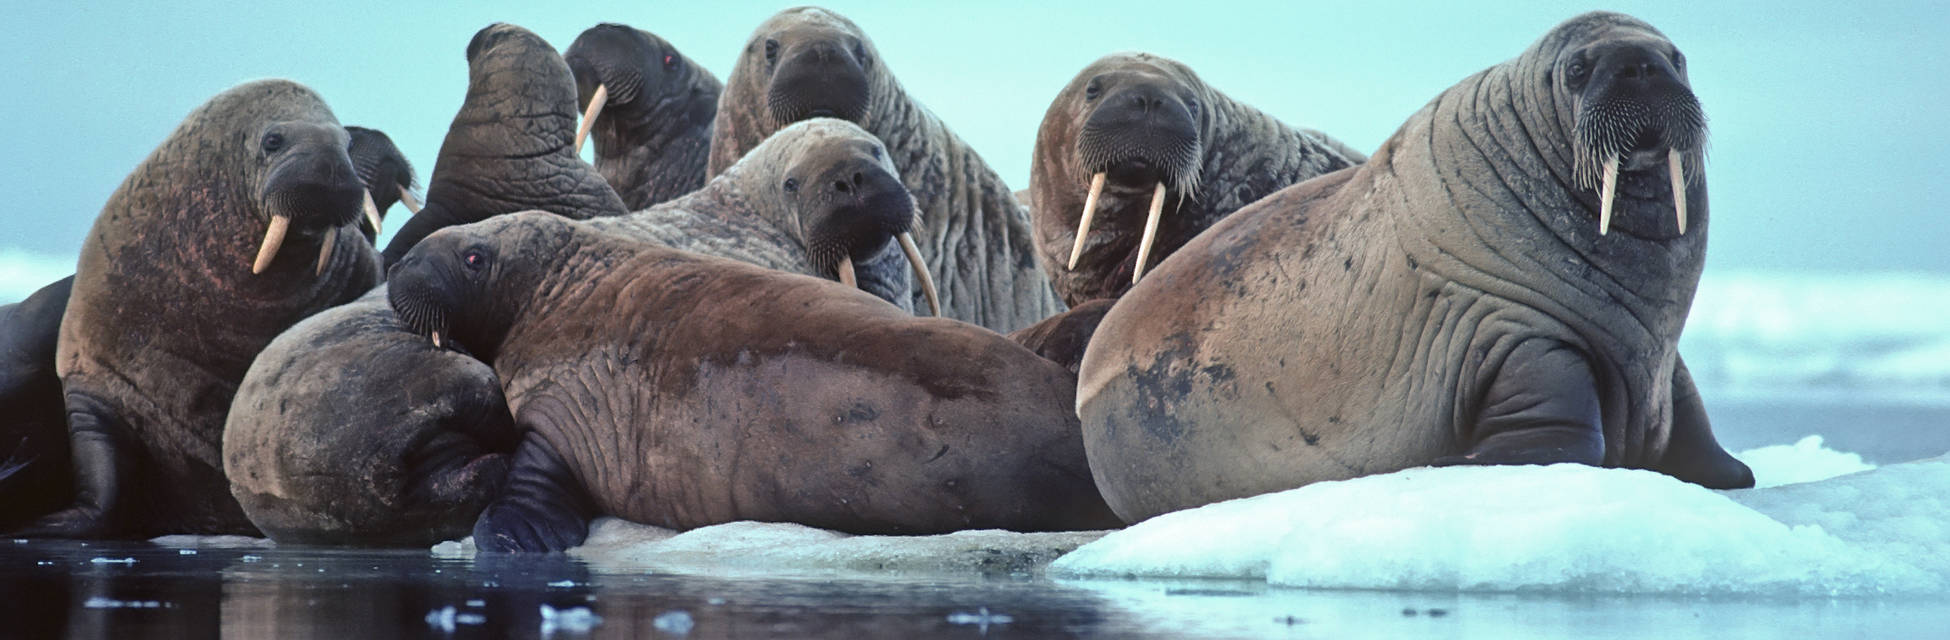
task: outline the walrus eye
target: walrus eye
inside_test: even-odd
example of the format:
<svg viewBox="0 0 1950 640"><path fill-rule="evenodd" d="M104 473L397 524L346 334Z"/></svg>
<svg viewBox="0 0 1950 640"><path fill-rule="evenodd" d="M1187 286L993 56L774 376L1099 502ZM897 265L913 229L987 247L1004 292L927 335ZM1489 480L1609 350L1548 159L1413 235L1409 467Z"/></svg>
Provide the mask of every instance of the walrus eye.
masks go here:
<svg viewBox="0 0 1950 640"><path fill-rule="evenodd" d="M865 51L863 43L857 40L853 42L853 53L862 68L869 66L870 60Z"/></svg>
<svg viewBox="0 0 1950 640"><path fill-rule="evenodd" d="M799 186L799 182L794 178L787 178L783 185L784 190L789 193L797 193Z"/></svg>
<svg viewBox="0 0 1950 640"><path fill-rule="evenodd" d="M1677 71L1683 70L1685 62L1683 54L1675 50L1672 57L1674 69Z"/></svg>
<svg viewBox="0 0 1950 640"><path fill-rule="evenodd" d="M1101 93L1100 87L1094 78L1092 81L1087 84L1085 91L1085 97L1087 101L1093 101L1099 98Z"/></svg>
<svg viewBox="0 0 1950 640"><path fill-rule="evenodd" d="M881 147L877 146L873 146L870 150L871 157L876 160L882 159L883 155L883 151Z"/></svg>
<svg viewBox="0 0 1950 640"><path fill-rule="evenodd" d="M463 257L464 263L472 270L480 270L486 267L489 262L488 256L484 253L477 249L466 251Z"/></svg>
<svg viewBox="0 0 1950 640"><path fill-rule="evenodd" d="M1189 114L1194 118L1198 117L1200 105L1195 99L1187 98L1185 102Z"/></svg>
<svg viewBox="0 0 1950 640"><path fill-rule="evenodd" d="M285 143L284 137L279 133L276 132L266 133L261 142L261 146L266 153L274 153L281 149Z"/></svg>
<svg viewBox="0 0 1950 640"><path fill-rule="evenodd" d="M666 54L663 58L663 64L667 69L675 67L675 59L674 55Z"/></svg>
<svg viewBox="0 0 1950 640"><path fill-rule="evenodd" d="M777 58L780 44L775 40L771 39L767 39L765 43L765 56L768 62L775 62Z"/></svg>

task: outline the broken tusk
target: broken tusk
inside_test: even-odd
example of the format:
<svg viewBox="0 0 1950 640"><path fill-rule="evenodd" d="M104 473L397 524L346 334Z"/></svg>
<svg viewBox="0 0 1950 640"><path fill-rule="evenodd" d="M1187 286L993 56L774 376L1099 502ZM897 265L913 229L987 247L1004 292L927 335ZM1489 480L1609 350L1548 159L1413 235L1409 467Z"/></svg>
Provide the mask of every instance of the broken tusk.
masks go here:
<svg viewBox="0 0 1950 640"><path fill-rule="evenodd" d="M1673 194L1678 230L1681 235L1685 234L1687 228L1688 216L1686 193L1686 182L1684 176L1682 154L1676 149L1669 149L1668 158L1668 165Z"/></svg>
<svg viewBox="0 0 1950 640"><path fill-rule="evenodd" d="M841 282L850 287L857 288L857 283L854 268L850 257L843 257L838 266L838 276Z"/></svg>
<svg viewBox="0 0 1950 640"><path fill-rule="evenodd" d="M904 232L897 236L897 240L911 265L918 279L924 295L928 303L931 315L940 316L941 312L936 287L929 271L919 252L911 233Z"/></svg>
<svg viewBox="0 0 1950 640"><path fill-rule="evenodd" d="M364 194L363 208L365 216L365 221L372 230L375 237L381 234L382 226L382 220L376 206L376 204L369 191L365 191Z"/></svg>
<svg viewBox="0 0 1950 640"><path fill-rule="evenodd" d="M338 227L328 227L323 236L315 269L315 276L322 275L328 265L337 240Z"/></svg>
<svg viewBox="0 0 1950 640"><path fill-rule="evenodd" d="M1143 274L1148 256L1153 245L1165 200L1166 188L1164 183L1160 182L1156 186L1147 217L1146 223L1138 250L1132 283L1136 284Z"/></svg>
<svg viewBox="0 0 1950 640"><path fill-rule="evenodd" d="M1601 197L1600 230L1601 236L1608 233L1616 188L1619 160L1618 156L1614 155L1608 158L1604 165L1600 196Z"/></svg>
<svg viewBox="0 0 1950 640"><path fill-rule="evenodd" d="M574 140L574 152L579 154L593 125L606 103L608 91L606 84L600 84L593 95L578 127Z"/></svg>
<svg viewBox="0 0 1950 640"><path fill-rule="evenodd" d="M399 187L400 195L400 201L408 210L410 214L416 214L424 207L421 202L413 193L410 189L405 186Z"/></svg>
<svg viewBox="0 0 1950 640"><path fill-rule="evenodd" d="M1106 172L1098 172L1093 177L1076 233L1073 251L1069 259L1068 268L1074 270L1083 248L1106 177Z"/></svg>
<svg viewBox="0 0 1950 640"><path fill-rule="evenodd" d="M290 217L282 215L277 215L272 218L267 228L258 253L252 268L252 274L260 274L267 269L279 250L290 223Z"/></svg>

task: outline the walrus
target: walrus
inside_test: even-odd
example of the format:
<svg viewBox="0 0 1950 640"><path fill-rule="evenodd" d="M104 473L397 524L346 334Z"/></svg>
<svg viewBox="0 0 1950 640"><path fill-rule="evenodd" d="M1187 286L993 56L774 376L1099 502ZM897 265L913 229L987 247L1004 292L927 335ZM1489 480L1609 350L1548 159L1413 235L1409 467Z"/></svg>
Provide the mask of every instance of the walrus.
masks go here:
<svg viewBox="0 0 1950 640"><path fill-rule="evenodd" d="M75 475L75 498L71 506L38 519L13 535L79 537L173 533L256 533L227 491L218 456L218 440L231 395L252 357L279 332L312 313L350 300L379 281L379 265L356 230L365 193L347 154L348 135L322 100L305 86L287 80L261 80L226 90L195 110L130 174L108 201L83 245L56 350Z"/></svg>
<svg viewBox="0 0 1950 640"><path fill-rule="evenodd" d="M586 137L593 134L594 166L621 198L628 211L638 211L694 191L705 183L713 120L723 86L716 76L657 35L621 24L603 23L582 32L562 55L573 74L583 112L573 147L579 151Z"/></svg>
<svg viewBox="0 0 1950 640"><path fill-rule="evenodd" d="M388 296L397 315L418 333L462 346L495 368L522 436L505 491L482 514L474 532L476 544L489 551L559 551L582 542L590 517L604 513L647 524L685 529L736 520L787 521L856 533L923 534L971 528L1070 529L1104 527L1115 521L1088 480L1075 418L1067 411L1073 392L1068 372L991 332L947 319L915 318L850 287L641 242L558 217L529 212L439 231L414 248L391 275Z"/></svg>
<svg viewBox="0 0 1950 640"><path fill-rule="evenodd" d="M756 28L729 76L715 116L708 175L716 176L772 133L794 121L821 116L851 120L886 143L906 187L913 194L922 213L915 235L930 272L937 275L943 315L1005 333L1050 317L1064 308L1038 268L1027 214L1004 183L970 147L906 93L865 33L847 18L816 6L783 10Z"/></svg>
<svg viewBox="0 0 1950 640"><path fill-rule="evenodd" d="M1702 162L1706 118L1690 88L1684 55L1655 28L1621 13L1588 13L1561 23L1517 58L1468 77L1416 112L1365 164L1295 185L1242 209L1194 239L1127 293L1104 318L1081 362L1078 404L1093 473L1111 506L1128 522L1220 500L1429 464L1582 464L1650 469L1711 488L1751 487L1752 472L1720 447L1676 346L1702 267L1709 211Z"/></svg>
<svg viewBox="0 0 1950 640"><path fill-rule="evenodd" d="M426 206L401 227L382 254L388 268L425 235L445 226L474 222L493 215L537 208L573 216L617 215L627 211L621 200L592 166L578 158L573 148L577 114L577 92L574 78L566 63L546 41L520 26L497 22L476 32L466 49L470 87L443 141L426 193Z"/></svg>
<svg viewBox="0 0 1950 640"><path fill-rule="evenodd" d="M360 181L367 189L368 207L360 228L370 244L377 246L377 237L383 230L383 218L394 203L401 203L413 214L421 208L419 198L412 192L416 185L415 173L411 165L386 134L376 129L348 125L345 128L349 136L348 153Z"/></svg>
<svg viewBox="0 0 1950 640"><path fill-rule="evenodd" d="M1175 60L1146 53L1120 53L1101 57L1080 71L1051 102L1037 134L1029 191L1039 262L1066 303L1073 306L1097 298L1116 298L1142 276L1148 265L1156 264L1221 218L1288 185L1366 161L1366 156L1317 130L1292 127L1205 84L1191 68Z"/></svg>

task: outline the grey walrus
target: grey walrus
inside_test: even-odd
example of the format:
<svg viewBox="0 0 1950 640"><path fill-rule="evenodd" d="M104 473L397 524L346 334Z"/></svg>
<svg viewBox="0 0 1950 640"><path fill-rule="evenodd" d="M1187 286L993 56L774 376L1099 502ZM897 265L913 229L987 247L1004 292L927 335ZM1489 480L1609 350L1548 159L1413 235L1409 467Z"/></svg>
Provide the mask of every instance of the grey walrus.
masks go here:
<svg viewBox="0 0 1950 640"><path fill-rule="evenodd" d="M616 191L628 210L637 211L691 192L704 185L714 116L723 85L713 74L660 37L625 25L604 23L584 31L562 54L575 78L583 115L574 146L579 150L588 135L592 141L595 168Z"/></svg>
<svg viewBox="0 0 1950 640"><path fill-rule="evenodd" d="M1186 64L1143 52L1103 56L1080 71L1051 103L1037 134L1029 191L1040 264L1067 305L1121 295L1148 268L1227 215L1286 186L1365 161L1366 156L1317 131L1292 127L1207 85Z"/></svg>
<svg viewBox="0 0 1950 640"><path fill-rule="evenodd" d="M517 214L435 233L402 260L388 287L393 307L407 326L461 344L496 368L518 426L524 431L503 496L481 514L474 540L484 550L556 551L581 543L590 517L604 513L659 526L689 528L737 520L787 521L857 533L935 533L968 528L1063 529L1099 527L1115 523L1088 478L1074 416L1067 411L1073 391L1067 371L990 332L952 320L911 317L871 297L832 283L639 242L580 223L542 214Z"/></svg>
<svg viewBox="0 0 1950 640"><path fill-rule="evenodd" d="M1752 473L1719 446L1676 346L1702 267L1709 208L1701 163L1706 123L1688 82L1683 55L1655 29L1626 15L1590 12L1559 25L1517 58L1466 78L1422 108L1362 166L1302 183L1242 209L1195 239L1123 297L1104 319L1082 360L1078 401L1093 472L1110 505L1127 521L1242 496L1424 465L1574 463L1650 469L1713 488L1751 487Z"/></svg>
<svg viewBox="0 0 1950 640"><path fill-rule="evenodd" d="M312 313L350 300L379 281L379 265L357 232L364 193L347 153L348 135L316 93L291 81L263 80L228 89L198 108L133 171L110 198L83 245L68 306L64 311L56 353L75 473L75 499L70 507L42 517L14 535L77 537L171 533L255 533L227 491L219 457L219 439L229 400L252 357L278 333Z"/></svg>
<svg viewBox="0 0 1950 640"><path fill-rule="evenodd" d="M467 94L444 139L428 186L426 207L400 228L383 253L388 267L424 236L444 226L470 223L496 214L535 209L576 216L617 215L627 211L620 198L591 166L577 157L573 148L577 114L576 82L566 63L546 41L520 26L498 23L479 30L468 44L469 84Z"/></svg>
<svg viewBox="0 0 1950 640"><path fill-rule="evenodd" d="M863 31L851 21L826 9L802 7L781 11L756 28L728 78L714 123L709 175L717 175L779 128L798 120L824 116L852 121L884 141L907 189L914 195L922 214L914 235L931 272L937 275L943 315L1003 332L1013 331L1049 317L1064 309L1035 262L1033 238L1026 211L989 166L931 112L909 97Z"/></svg>
<svg viewBox="0 0 1950 640"><path fill-rule="evenodd" d="M413 192L416 182L414 169L386 134L376 129L354 126L345 126L350 138L348 153L361 182L366 186L371 205L361 225L361 230L372 245L377 246L377 237L383 230L383 219L394 203L402 203L412 213L417 213L421 207L419 199Z"/></svg>

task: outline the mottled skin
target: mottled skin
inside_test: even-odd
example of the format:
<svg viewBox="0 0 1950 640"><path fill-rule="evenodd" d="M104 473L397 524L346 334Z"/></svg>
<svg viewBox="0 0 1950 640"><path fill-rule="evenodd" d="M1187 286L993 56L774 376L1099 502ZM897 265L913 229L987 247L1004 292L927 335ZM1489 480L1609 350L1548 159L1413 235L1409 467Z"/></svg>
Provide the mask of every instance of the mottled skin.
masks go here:
<svg viewBox="0 0 1950 640"><path fill-rule="evenodd" d="M582 542L589 518L603 513L658 526L689 528L737 520L786 521L856 533L927 534L971 528L1068 529L1106 526L1115 522L1088 480L1074 418L1067 410L1073 390L1063 369L985 330L944 319L916 318L842 285L638 242L547 215L523 214L440 232L415 249L392 276L390 295L396 312L418 331L438 331L494 364L523 437L504 496L482 514L474 539L485 550L557 551Z"/></svg>
<svg viewBox="0 0 1950 640"><path fill-rule="evenodd" d="M278 333L312 313L350 300L379 281L378 263L356 230L363 190L346 153L348 136L321 99L304 86L281 79L243 84L216 96L195 111L134 170L108 201L83 245L56 352L76 473L76 496L72 506L38 520L14 535L90 537L171 533L256 533L227 491L219 457L219 438L230 399L252 357ZM293 219L281 250L262 274L252 274L252 263L273 214ZM336 228L334 251L321 276L314 273L326 228Z"/></svg>
<svg viewBox="0 0 1950 640"><path fill-rule="evenodd" d="M713 74L656 35L624 25L604 23L584 31L565 51L564 58L575 77L581 109L586 110L598 86L607 86L607 102L588 134L596 169L622 199L628 210L638 211L694 191L705 184L713 120L723 85Z"/></svg>
<svg viewBox="0 0 1950 640"><path fill-rule="evenodd" d="M412 190L417 186L413 168L387 135L379 130L355 126L346 126L350 138L348 152L361 183L365 185L372 198L382 221L392 205L400 201L402 190ZM375 246L379 231L362 220L360 226L368 241Z"/></svg>
<svg viewBox="0 0 1950 640"><path fill-rule="evenodd" d="M884 141L906 186L918 203L922 218L915 230L916 243L936 277L944 315L1003 332L1027 326L1064 310L1035 261L1033 240L1026 212L995 172L939 119L907 95L863 31L849 20L824 8L802 7L781 11L755 29L729 77L715 117L709 176L722 172L776 130L796 120L826 115L852 121ZM916 293L915 306L923 304Z"/></svg>
<svg viewBox="0 0 1950 640"><path fill-rule="evenodd" d="M850 122L817 117L780 130L701 189L676 200L625 216L592 220L591 227L674 248L731 259L781 271L837 280L836 268L842 255L853 257L859 287L905 310L912 310L913 279L910 266L894 242L893 235L906 230L914 218L914 203L880 141Z"/></svg>
<svg viewBox="0 0 1950 640"><path fill-rule="evenodd" d="M388 267L426 235L442 227L478 221L497 214L534 209L570 216L618 215L627 211L621 200L592 166L575 156L572 145L578 116L575 80L566 63L547 42L520 26L498 23L479 30L468 45L469 81L468 93L443 142L427 192L427 206L401 227L383 254Z"/></svg>
<svg viewBox="0 0 1950 640"><path fill-rule="evenodd" d="M1365 161L1366 156L1315 130L1292 127L1205 84L1187 65L1145 52L1105 55L1082 70L1053 100L1038 132L1029 189L1039 263L1066 304L1077 305L1096 298L1115 298L1131 287L1139 244L1156 183L1167 184L1166 201L1146 269L1156 265L1196 235L1238 209L1287 186ZM1068 266L1093 174L1108 173L1083 250L1074 271Z"/></svg>
<svg viewBox="0 0 1950 640"><path fill-rule="evenodd" d="M67 504L71 498L73 475L69 461L65 415L60 382L54 366L59 327L74 282L71 275L40 289L19 303L0 305L0 451L6 455L0 458L0 530L8 529Z"/></svg>
<svg viewBox="0 0 1950 640"><path fill-rule="evenodd" d="M1094 475L1113 508L1128 521L1226 499L1429 464L1569 462L1656 470L1712 488L1751 486L1752 473L1720 448L1675 347L1701 271L1708 216L1704 177L1688 182L1692 227L1679 234L1664 164L1633 161L1622 174L1610 235L1598 234L1599 195L1574 177L1574 125L1584 104L1660 91L1691 98L1680 53L1655 29L1625 15L1592 12L1559 25L1520 57L1465 79L1420 110L1362 166L1296 185L1241 210L1198 237L1121 299L1102 323L1082 362L1078 405ZM1663 159L1664 148L1646 147L1632 155ZM1699 148L1680 149L1697 167Z"/></svg>

